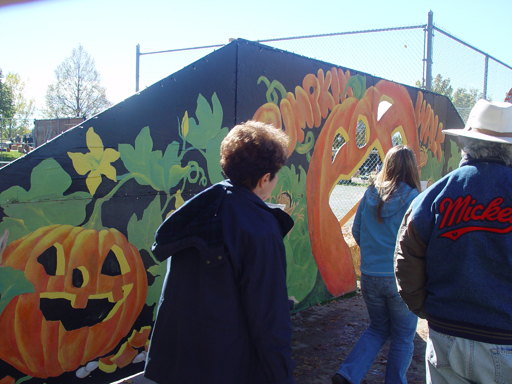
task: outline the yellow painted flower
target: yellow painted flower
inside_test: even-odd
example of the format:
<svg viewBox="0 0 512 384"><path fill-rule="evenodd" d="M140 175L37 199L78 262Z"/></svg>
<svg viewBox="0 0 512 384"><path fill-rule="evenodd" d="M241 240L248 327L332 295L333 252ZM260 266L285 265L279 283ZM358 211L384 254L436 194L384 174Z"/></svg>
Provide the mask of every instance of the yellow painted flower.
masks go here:
<svg viewBox="0 0 512 384"><path fill-rule="evenodd" d="M116 182L116 169L110 164L118 159L120 155L118 151L110 148L104 149L100 136L95 133L92 127L87 131L86 138L87 146L90 152L85 154L68 152L68 156L72 159L73 165L78 174L84 175L90 172L86 179L86 183L90 193L93 196L101 182L101 174Z"/></svg>
<svg viewBox="0 0 512 384"><path fill-rule="evenodd" d="M184 138L188 135L189 127L189 122L188 111L185 111L185 112L181 125L181 133Z"/></svg>

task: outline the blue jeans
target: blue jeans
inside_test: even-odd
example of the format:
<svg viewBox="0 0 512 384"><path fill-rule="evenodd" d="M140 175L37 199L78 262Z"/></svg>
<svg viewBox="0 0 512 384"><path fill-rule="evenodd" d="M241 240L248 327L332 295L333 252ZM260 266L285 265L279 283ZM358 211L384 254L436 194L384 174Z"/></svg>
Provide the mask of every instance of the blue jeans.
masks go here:
<svg viewBox="0 0 512 384"><path fill-rule="evenodd" d="M429 327L429 336L427 340L426 355L427 384L460 384L479 383L483 384L494 383L503 384L512 383L512 345L495 345L452 336L437 332Z"/></svg>
<svg viewBox="0 0 512 384"><path fill-rule="evenodd" d="M415 336L417 321L417 316L410 312L398 293L395 277L370 276L361 274L361 288L370 318L370 325L361 336L349 355L340 366L337 372L353 384L361 383L380 350L387 340L391 338L390 348L387 362L385 383L407 383L406 373L412 358L414 347L413 341Z"/></svg>

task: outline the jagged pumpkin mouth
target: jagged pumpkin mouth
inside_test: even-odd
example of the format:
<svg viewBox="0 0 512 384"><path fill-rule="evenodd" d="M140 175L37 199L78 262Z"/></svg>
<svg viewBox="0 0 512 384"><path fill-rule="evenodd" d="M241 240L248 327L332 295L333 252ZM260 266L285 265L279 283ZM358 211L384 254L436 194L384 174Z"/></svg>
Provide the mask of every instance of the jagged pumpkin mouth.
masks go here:
<svg viewBox="0 0 512 384"><path fill-rule="evenodd" d="M67 332L85 327L90 327L110 319L114 316L125 301L133 287L133 283L122 286L123 293L123 297L115 303L112 292L101 294L92 295L88 297L87 305L83 308L74 308L74 303L77 295L63 292L45 292L40 294L40 309L46 321L60 321Z"/></svg>

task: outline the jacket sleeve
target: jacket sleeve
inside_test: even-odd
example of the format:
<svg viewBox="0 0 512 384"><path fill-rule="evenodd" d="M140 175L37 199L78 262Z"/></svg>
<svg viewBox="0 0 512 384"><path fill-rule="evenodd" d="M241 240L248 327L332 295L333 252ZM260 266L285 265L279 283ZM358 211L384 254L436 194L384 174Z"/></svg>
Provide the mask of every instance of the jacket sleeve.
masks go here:
<svg viewBox="0 0 512 384"><path fill-rule="evenodd" d="M398 233L394 258L395 274L400 295L411 311L421 318L426 318L426 313L424 307L425 300L427 295L426 284L426 259L425 259L427 244L422 240L417 232L411 219L411 208L409 208L405 215Z"/></svg>
<svg viewBox="0 0 512 384"><path fill-rule="evenodd" d="M248 320L251 337L256 348L257 354L268 383L279 384L294 384L293 363L291 355L291 335L292 331L286 283L286 256L282 237L276 233L268 233L263 236L251 239L246 243L247 247L244 254L239 283L241 296Z"/></svg>
<svg viewBox="0 0 512 384"><path fill-rule="evenodd" d="M362 212L363 212L366 201L366 194L368 190L368 188L360 201L356 213L352 227L352 234L358 246L360 246L360 238L361 220Z"/></svg>

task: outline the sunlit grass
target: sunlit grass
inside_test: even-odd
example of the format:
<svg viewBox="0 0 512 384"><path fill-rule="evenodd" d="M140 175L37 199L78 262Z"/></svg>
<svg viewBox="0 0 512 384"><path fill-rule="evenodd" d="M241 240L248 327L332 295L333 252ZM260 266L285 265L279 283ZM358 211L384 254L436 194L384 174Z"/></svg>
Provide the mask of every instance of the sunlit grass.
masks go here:
<svg viewBox="0 0 512 384"><path fill-rule="evenodd" d="M23 153L16 151L8 151L10 152L5 151L1 151L0 154L0 161L12 161L24 155Z"/></svg>

